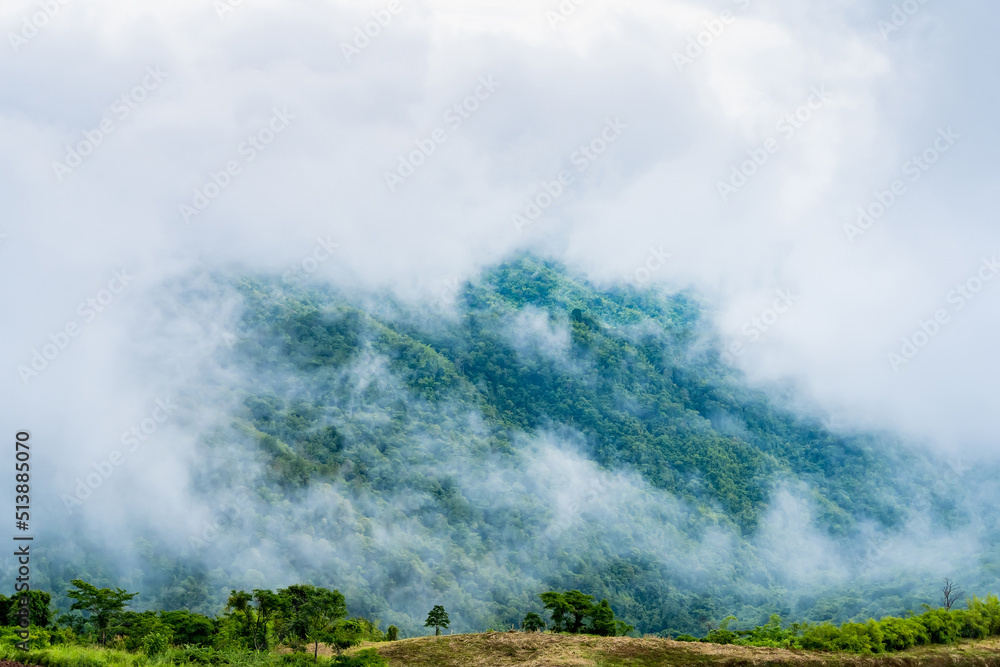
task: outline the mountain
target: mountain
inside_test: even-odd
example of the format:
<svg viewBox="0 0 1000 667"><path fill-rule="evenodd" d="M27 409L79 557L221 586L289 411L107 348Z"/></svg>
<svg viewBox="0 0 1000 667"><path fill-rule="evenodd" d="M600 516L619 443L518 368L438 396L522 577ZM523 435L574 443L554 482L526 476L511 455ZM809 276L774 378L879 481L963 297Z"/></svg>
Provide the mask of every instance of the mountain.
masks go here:
<svg viewBox="0 0 1000 667"><path fill-rule="evenodd" d="M190 493L212 508L210 528L170 543L153 534L134 535L128 567L99 549L90 553L85 574L120 585L122 576L143 590L148 604L218 613L231 587L275 587L303 581L341 589L352 613L374 616L416 635L430 606L444 604L457 631L508 627L541 606L536 593L551 589L579 589L610 601L618 616L645 633L700 633L729 614L757 624L774 612L798 620L836 620L900 613L932 601L939 577L961 575L967 588L995 582L997 555L981 543L996 527L985 525L971 489L981 477L952 475L932 454L885 434L834 432L789 389L757 388L719 358L720 344L695 295L619 286L601 287L541 258L522 255L458 288L453 302L420 308L385 294L350 295L331 287L288 284L267 276L215 279L238 296L242 311L203 379L182 401L185 410L217 415L209 427L197 420L200 442ZM78 576L82 559L67 552L52 557L50 583Z"/></svg>

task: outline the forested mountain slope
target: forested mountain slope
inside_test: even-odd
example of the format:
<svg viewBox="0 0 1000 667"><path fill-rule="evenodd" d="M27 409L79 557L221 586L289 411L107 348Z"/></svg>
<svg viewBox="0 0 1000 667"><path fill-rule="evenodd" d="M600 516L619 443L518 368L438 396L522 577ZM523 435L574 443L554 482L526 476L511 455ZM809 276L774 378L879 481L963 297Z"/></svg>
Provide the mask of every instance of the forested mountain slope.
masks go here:
<svg viewBox="0 0 1000 667"><path fill-rule="evenodd" d="M354 613L365 614L417 634L429 606L445 604L456 631L508 627L541 606L536 594L547 589L578 589L609 600L618 615L642 632L700 633L729 614L757 624L774 612L799 620L838 620L905 612L928 600L940 576L963 575L967 588L992 585L995 555L972 548L987 533L964 494L971 477L960 481L941 474L943 465L883 434L839 434L747 382L719 359L713 333L694 296L595 286L554 264L527 255L491 270L463 287L451 308L417 309L387 295L348 296L331 288L288 285L267 277L220 280L238 291L244 309L229 344L218 353L218 370L185 400L226 414L215 428L205 429L193 488L216 512L211 534L163 548L141 541L138 564L147 601L216 613L234 581L249 589L306 581L344 591ZM974 560L953 552L964 570L934 551L913 556L928 534L973 550ZM112 572L94 556L86 574L99 580Z"/></svg>
<svg viewBox="0 0 1000 667"><path fill-rule="evenodd" d="M286 469L276 477L288 484L303 484L316 466L346 462L341 433L328 424L320 437L316 430L326 406L337 401L337 387L322 382L366 356L379 358L412 396L432 404L450 402L481 415L490 452L507 452L518 434L568 428L579 435L586 455L608 470L626 466L654 486L698 505L745 530L753 530L778 479L799 479L809 483L823 512L818 521L831 533L849 535L858 520L870 519L887 528L898 524L915 487L891 474L894 466L915 464L889 442L869 437L843 437L825 430L818 420L801 419L773 404L763 393L747 389L706 345L697 303L680 294L667 300L628 291L601 292L539 261L525 259L499 268L462 293L457 318L432 321L403 312L367 312L329 295L314 293L288 295L263 282L243 283L255 338L243 347L258 377L271 377L278 369L315 382L308 399L286 402L263 382L246 401L248 423L292 447L275 462Z"/></svg>

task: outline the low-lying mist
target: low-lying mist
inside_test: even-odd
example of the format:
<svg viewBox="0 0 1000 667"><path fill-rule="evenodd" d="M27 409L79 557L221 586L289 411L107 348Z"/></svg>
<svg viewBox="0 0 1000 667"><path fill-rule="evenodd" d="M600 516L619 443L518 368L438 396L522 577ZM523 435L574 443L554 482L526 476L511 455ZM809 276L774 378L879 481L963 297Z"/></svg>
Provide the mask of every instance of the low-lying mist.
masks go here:
<svg viewBox="0 0 1000 667"><path fill-rule="evenodd" d="M733 444L732 460L708 459L699 469L677 462L670 482L582 424L547 413L535 428L513 428L504 410L516 410L504 385L478 380L462 347L497 346L538 389L537 402L550 401L543 376L596 393L602 404L566 404L559 414L612 410L656 434L643 391L646 356L602 360L602 347L585 348L583 335L604 336L630 349L662 348L678 387L694 391L684 374L697 374L723 392L747 381L722 362L707 362L718 340L702 319L669 321L692 302L653 290L601 291L545 265L515 266L508 274L488 274L463 288L451 305L420 308L385 293L348 297L334 289L263 276L248 281L221 274L188 276L152 291L135 323L139 334L119 349L160 389L140 398L135 425L92 461L71 457L55 471L38 540L47 546L37 585L60 596L67 579L78 577L140 591L135 607L181 607L219 614L230 589L277 588L301 581L336 588L347 596L349 609L417 634L431 605L445 604L456 632L508 626L541 607L536 594L552 588L577 588L610 601L618 614L643 632L702 632L731 612L743 623L762 622L771 613L823 621L901 613L935 601L937 581L948 575L980 595L992 584L995 525L984 511L998 495L983 468L935 459L933 454L880 433L836 435L803 410L817 437L847 438L834 465L849 467L863 441L872 445L866 456L885 472L872 509L850 510L851 479L833 479L843 471L803 467L767 446L740 414L724 406L700 413L687 407L673 418L680 450L703 446L683 434L696 433ZM727 494L753 493L758 487L763 495L750 520L736 512ZM512 285L530 285L540 277L558 284L550 299L514 293ZM754 401L788 405L787 387L768 395L752 388ZM737 460L744 449L758 451L763 467L750 469ZM572 310L559 305L585 295L595 307ZM790 442L796 457L808 458L812 441ZM611 367L616 374L611 392L603 383Z"/></svg>

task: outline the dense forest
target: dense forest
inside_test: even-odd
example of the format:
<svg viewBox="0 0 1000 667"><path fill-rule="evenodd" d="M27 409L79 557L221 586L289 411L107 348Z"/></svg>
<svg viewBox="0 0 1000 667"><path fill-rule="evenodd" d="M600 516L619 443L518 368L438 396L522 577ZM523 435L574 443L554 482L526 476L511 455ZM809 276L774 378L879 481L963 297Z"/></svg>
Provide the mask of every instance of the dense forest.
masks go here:
<svg viewBox="0 0 1000 667"><path fill-rule="evenodd" d="M225 414L225 420L199 421L199 457L190 492L213 510L210 526L173 544L137 528L124 560L110 547L85 541L53 549L40 566L41 586L56 591L78 576L105 586L122 581L140 591L137 607L218 613L231 588L278 588L300 581L345 592L353 616L393 620L409 636L422 629L425 599L443 600L457 632L509 627L544 609L538 590L584 590L609 604L638 633L703 636L732 614L731 631L766 626L773 614L816 624L903 615L931 599L941 576L958 576L974 590L996 589L997 553L986 545L971 559L906 558L929 535L948 544L997 543L972 490L992 473L982 468L959 478L929 454L882 433L833 431L797 398L793 388L755 388L719 357L720 343L694 294L595 285L554 264L528 255L493 269L464 285L447 306L418 307L385 294L346 294L329 287L289 284L275 278L218 276L181 289L180 303L237 294L241 311L202 382L179 401L182 410Z"/></svg>

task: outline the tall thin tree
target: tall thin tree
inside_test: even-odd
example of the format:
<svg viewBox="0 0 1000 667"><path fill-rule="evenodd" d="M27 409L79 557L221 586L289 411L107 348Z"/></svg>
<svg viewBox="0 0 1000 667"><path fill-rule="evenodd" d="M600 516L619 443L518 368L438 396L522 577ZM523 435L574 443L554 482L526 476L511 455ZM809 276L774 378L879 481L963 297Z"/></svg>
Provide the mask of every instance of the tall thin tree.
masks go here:
<svg viewBox="0 0 1000 667"><path fill-rule="evenodd" d="M942 593L943 599L943 605L946 611L950 611L954 604L964 593L964 591L957 590L954 583L951 579L947 577L943 579Z"/></svg>

